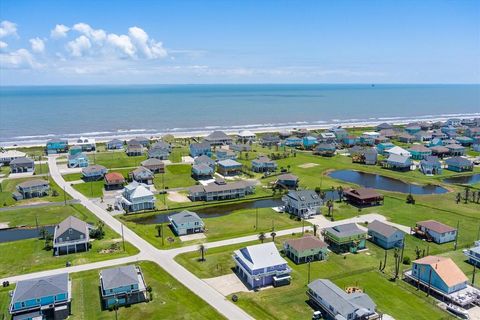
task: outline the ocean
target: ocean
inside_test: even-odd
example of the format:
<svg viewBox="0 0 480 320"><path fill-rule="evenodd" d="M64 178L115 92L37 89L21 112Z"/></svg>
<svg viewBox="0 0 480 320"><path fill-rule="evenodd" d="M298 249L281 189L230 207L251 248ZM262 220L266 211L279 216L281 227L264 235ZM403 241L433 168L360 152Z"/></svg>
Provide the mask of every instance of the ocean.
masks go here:
<svg viewBox="0 0 480 320"><path fill-rule="evenodd" d="M388 122L407 122L417 120L431 120L452 117L480 117L480 85L340 85L336 84L286 85L142 85L120 86L62 86L0 87L0 145L27 144L41 143L52 138L65 138L71 140L83 135L103 139L136 135L153 136L169 133L186 134L202 133L218 129L231 132L243 129L264 130L280 128L311 127Z"/></svg>

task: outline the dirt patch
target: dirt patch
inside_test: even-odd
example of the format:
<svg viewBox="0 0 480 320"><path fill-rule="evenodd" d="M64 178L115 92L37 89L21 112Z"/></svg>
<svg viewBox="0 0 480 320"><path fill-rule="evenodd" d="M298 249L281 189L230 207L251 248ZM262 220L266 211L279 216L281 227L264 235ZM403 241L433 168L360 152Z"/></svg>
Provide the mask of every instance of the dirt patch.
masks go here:
<svg viewBox="0 0 480 320"><path fill-rule="evenodd" d="M248 292L249 290L245 285L238 277L237 275L232 273L227 275L207 279L203 279L204 281L220 293L225 296L227 296L233 293L240 292Z"/></svg>
<svg viewBox="0 0 480 320"><path fill-rule="evenodd" d="M306 169L318 166L320 164L312 163L305 163L298 166L298 167Z"/></svg>
<svg viewBox="0 0 480 320"><path fill-rule="evenodd" d="M173 202L181 202L179 203L186 202L191 202L191 200L185 195L175 191L169 191L168 194L168 199Z"/></svg>
<svg viewBox="0 0 480 320"><path fill-rule="evenodd" d="M7 229L9 226L9 222L0 222L0 230L3 229Z"/></svg>

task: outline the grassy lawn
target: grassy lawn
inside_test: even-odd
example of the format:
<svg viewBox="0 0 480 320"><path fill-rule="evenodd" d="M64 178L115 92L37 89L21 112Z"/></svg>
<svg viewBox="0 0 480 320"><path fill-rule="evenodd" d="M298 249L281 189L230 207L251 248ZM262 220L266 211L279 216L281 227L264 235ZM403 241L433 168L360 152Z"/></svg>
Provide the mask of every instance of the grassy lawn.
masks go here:
<svg viewBox="0 0 480 320"><path fill-rule="evenodd" d="M107 169L118 168L132 167L136 167L140 166L140 163L146 159L147 159L146 155L138 156L129 156L124 152L114 151L109 152L99 152L95 154L95 158L91 154L89 158L93 163L105 166Z"/></svg>
<svg viewBox="0 0 480 320"><path fill-rule="evenodd" d="M163 189L163 185L167 189L186 187L194 186L196 182L191 176L191 165L187 164L177 164L175 165L168 165L165 170L165 174L156 174L154 180L155 189L159 190Z"/></svg>
<svg viewBox="0 0 480 320"><path fill-rule="evenodd" d="M73 188L81 193L87 197L92 198L98 198L103 196L104 185L104 181L102 180L98 180L100 181L94 181L76 184L73 185Z"/></svg>
<svg viewBox="0 0 480 320"><path fill-rule="evenodd" d="M112 230L105 226L105 237L101 240L96 240L92 241L92 248L87 252L54 257L52 251L46 251L44 248L44 240L36 239L29 239L10 242L0 243L0 255L2 259L0 266L0 277L20 274L43 270L65 267L66 262L69 261L74 265L84 264L97 261L106 260L128 256L136 253L139 251L130 244L126 242L125 252L122 247L121 237ZM99 220L85 208L80 205L69 205L65 206L46 207L31 209L22 209L0 212L0 222L8 222L10 226L15 226L24 225L35 228L37 220L39 225L51 225L56 224L71 215L78 217L78 218L91 224L96 224ZM114 252L108 253L103 253L102 250L112 248L112 246L117 248Z"/></svg>
<svg viewBox="0 0 480 320"><path fill-rule="evenodd" d="M154 263L141 261L139 264L143 272L146 284L152 287L152 302L135 304L128 307L121 307L118 311L118 319L206 319L225 319L220 314L175 279L169 275ZM68 318L74 320L87 319L114 319L116 314L112 311L102 310L99 289L99 274L100 270L92 270L79 273L70 274L72 281L72 297L71 316ZM0 318L2 314L8 315L7 307L10 301L8 291L14 289L14 285L7 288L0 288Z"/></svg>

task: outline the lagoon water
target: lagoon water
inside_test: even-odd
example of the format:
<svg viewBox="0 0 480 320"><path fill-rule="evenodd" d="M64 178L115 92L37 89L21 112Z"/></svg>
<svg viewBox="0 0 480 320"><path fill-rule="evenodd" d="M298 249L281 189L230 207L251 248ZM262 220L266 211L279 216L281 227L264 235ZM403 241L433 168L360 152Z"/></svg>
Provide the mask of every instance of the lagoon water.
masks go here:
<svg viewBox="0 0 480 320"><path fill-rule="evenodd" d="M297 127L310 125L392 121L408 121L463 116L480 116L480 85L333 85L146 85L124 86L51 86L29 87L0 87L0 143L4 144L41 142L56 137L72 139L81 135L109 138L115 136L142 134L149 136L163 133L203 132L215 129L236 130L243 128Z"/></svg>

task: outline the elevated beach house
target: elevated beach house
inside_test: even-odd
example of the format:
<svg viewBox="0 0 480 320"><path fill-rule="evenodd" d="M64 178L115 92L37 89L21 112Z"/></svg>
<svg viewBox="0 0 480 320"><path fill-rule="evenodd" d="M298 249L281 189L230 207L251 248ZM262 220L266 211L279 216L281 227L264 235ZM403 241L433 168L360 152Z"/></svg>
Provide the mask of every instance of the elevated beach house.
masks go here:
<svg viewBox="0 0 480 320"><path fill-rule="evenodd" d="M96 142L94 138L90 138L80 137L80 138L76 140L73 144L75 146L77 146L81 148L81 150L86 152L95 151L96 149Z"/></svg>
<svg viewBox="0 0 480 320"><path fill-rule="evenodd" d="M266 134L260 137L260 144L265 147L265 146L269 147L270 146L275 146L279 145L280 141L280 137L278 135L270 134Z"/></svg>
<svg viewBox="0 0 480 320"><path fill-rule="evenodd" d="M381 319L380 315L376 312L376 305L370 297L366 293L360 292L354 292L348 293L344 291L328 279L318 279L308 284L307 296L312 304L320 308L326 319L345 320L368 320Z"/></svg>
<svg viewBox="0 0 480 320"><path fill-rule="evenodd" d="M377 148L371 147L355 146L351 148L350 147L349 152L353 163L357 163L369 165L374 165L377 163L378 153L376 149Z"/></svg>
<svg viewBox="0 0 480 320"><path fill-rule="evenodd" d="M323 202L317 193L312 190L291 190L286 195L281 198L284 203L284 208L285 212L292 214L304 219L310 218L312 216L319 214L322 206Z"/></svg>
<svg viewBox="0 0 480 320"><path fill-rule="evenodd" d="M415 141L416 139L417 138L413 135L406 132L403 132L397 136L398 141L400 142L407 143L411 143Z"/></svg>
<svg viewBox="0 0 480 320"><path fill-rule="evenodd" d="M408 150L411 154L411 158L417 160L421 160L428 156L429 156L433 153L432 152L430 149L423 145L415 144L416 145L412 145Z"/></svg>
<svg viewBox="0 0 480 320"><path fill-rule="evenodd" d="M19 157L21 158L16 158L11 161L10 162L9 167L10 165L10 172L13 173L17 173L34 172L35 168L35 165L33 160L29 158L25 157Z"/></svg>
<svg viewBox="0 0 480 320"><path fill-rule="evenodd" d="M192 167L192 177L197 180L207 179L211 179L213 177L214 173L214 167L210 166L205 163L202 163L198 164L194 164Z"/></svg>
<svg viewBox="0 0 480 320"><path fill-rule="evenodd" d="M3 165L8 165L11 161L15 159L20 158L26 157L26 153L16 150L5 150L1 149L0 152L0 164Z"/></svg>
<svg viewBox="0 0 480 320"><path fill-rule="evenodd" d="M236 160L237 159L237 155L233 150L218 148L215 154L216 158L218 161L230 159L232 160Z"/></svg>
<svg viewBox="0 0 480 320"><path fill-rule="evenodd" d="M170 225L172 229L176 235L181 236L191 234L204 232L205 227L203 222L201 218L194 212L184 210L180 212L169 216Z"/></svg>
<svg viewBox="0 0 480 320"><path fill-rule="evenodd" d="M327 248L327 244L318 238L312 235L308 235L301 238L296 239L292 239L286 240L283 244L283 250L284 254L297 264L304 263L311 261L324 260L327 258L328 252Z"/></svg>
<svg viewBox="0 0 480 320"><path fill-rule="evenodd" d="M303 137L303 147L308 150L310 150L314 148L318 143L318 139L316 137L312 136L307 136Z"/></svg>
<svg viewBox="0 0 480 320"><path fill-rule="evenodd" d="M193 143L189 145L190 154L192 157L196 157L200 156L205 155L210 157L212 153L211 151L211 147L210 143L206 142L203 142L199 143Z"/></svg>
<svg viewBox="0 0 480 320"><path fill-rule="evenodd" d="M436 145L438 146L434 146L428 147L431 149L432 153L432 155L439 156L437 157L442 158L449 154L449 149L441 145Z"/></svg>
<svg viewBox="0 0 480 320"><path fill-rule="evenodd" d="M233 258L236 266L235 269L239 277L247 283L253 289L270 285L277 286L289 284L291 278L290 274L292 270L288 266L287 261L281 257L274 243L272 242L265 243L246 247L234 251Z"/></svg>
<svg viewBox="0 0 480 320"><path fill-rule="evenodd" d="M114 306L122 306L129 305L145 301L146 299L146 285L143 274L139 266L131 265L123 266L100 270L100 285L101 297L104 307L108 309Z"/></svg>
<svg viewBox="0 0 480 320"><path fill-rule="evenodd" d="M376 220L368 224L368 235L370 240L381 247L385 249L390 249L395 247L399 248L403 247L404 240L405 234L404 232L390 225L380 221Z"/></svg>
<svg viewBox="0 0 480 320"><path fill-rule="evenodd" d="M442 167L438 157L436 156L428 156L424 158L426 159L421 160L420 163L420 171L426 175L432 175L441 174L442 172Z"/></svg>
<svg viewBox="0 0 480 320"><path fill-rule="evenodd" d="M251 161L252 171L257 172L273 172L277 170L277 163L266 156L260 156Z"/></svg>
<svg viewBox="0 0 480 320"><path fill-rule="evenodd" d="M68 167L71 168L84 168L89 166L89 160L87 155L83 152L78 152L80 153L70 154L68 156Z"/></svg>
<svg viewBox="0 0 480 320"><path fill-rule="evenodd" d="M464 156L466 152L466 148L463 146L459 144L453 143L455 144L448 144L444 146L449 150L449 155L452 156Z"/></svg>
<svg viewBox="0 0 480 320"><path fill-rule="evenodd" d="M480 267L480 240L479 240L477 241L476 241L474 246L468 249L463 250L463 252L467 258L469 263L478 267Z"/></svg>
<svg viewBox="0 0 480 320"><path fill-rule="evenodd" d="M19 280L13 293L9 309L12 319L18 320L25 319L37 320L46 319L57 319L62 320L67 318L70 314L70 306L72 295L72 286L68 273L57 274L57 275L41 277L25 280Z"/></svg>
<svg viewBox="0 0 480 320"><path fill-rule="evenodd" d="M90 238L89 237L89 225L85 222L73 216L70 216L64 220L57 225L54 230L53 240L53 244L54 254L58 255L81 252L82 251L87 251Z"/></svg>
<svg viewBox="0 0 480 320"><path fill-rule="evenodd" d="M331 157L335 155L336 148L335 144L331 143L319 143L315 148L313 152L313 154L327 157Z"/></svg>
<svg viewBox="0 0 480 320"><path fill-rule="evenodd" d="M445 160L446 168L451 171L459 172L472 171L473 169L473 165L472 161L468 160L467 158L461 157L453 157Z"/></svg>
<svg viewBox="0 0 480 320"><path fill-rule="evenodd" d="M217 172L222 175L225 176L231 176L241 174L242 170L242 164L234 160L230 159L225 159L227 160L222 160L217 163Z"/></svg>
<svg viewBox="0 0 480 320"><path fill-rule="evenodd" d="M287 173L288 174L282 174L278 176L276 181L275 182L275 187L280 188L292 190L296 190L298 186L299 178L295 175Z"/></svg>
<svg viewBox="0 0 480 320"><path fill-rule="evenodd" d="M387 153L386 151L395 147L395 145L393 143L389 142L383 142L385 143L380 143L376 146L378 153L382 155L386 155Z"/></svg>
<svg viewBox="0 0 480 320"><path fill-rule="evenodd" d="M135 169L129 173L129 177L132 181L136 181L136 182L149 185L153 184L154 175L152 171L142 166L136 169Z"/></svg>
<svg viewBox="0 0 480 320"><path fill-rule="evenodd" d="M210 134L204 138L204 141L208 143L212 146L228 145L232 144L233 139L226 134L225 132L221 131L215 131Z"/></svg>
<svg viewBox="0 0 480 320"><path fill-rule="evenodd" d="M393 170L402 171L409 171L411 168L413 163L410 157L402 155L392 154L390 154L386 160L382 161L382 167Z"/></svg>
<svg viewBox="0 0 480 320"><path fill-rule="evenodd" d="M194 165L202 164L202 163L207 165L215 169L216 163L213 159L206 155L202 155L197 157L194 160Z"/></svg>
<svg viewBox="0 0 480 320"><path fill-rule="evenodd" d="M148 186L135 181L124 187L121 197L117 197L117 204L127 212L133 212L145 210L153 210L155 207L155 203L156 199L154 195L150 190Z"/></svg>
<svg viewBox="0 0 480 320"><path fill-rule="evenodd" d="M347 202L353 205L362 207L367 206L372 206L379 205L383 204L384 196L372 188L362 188L352 189L346 188L343 193L343 195Z"/></svg>
<svg viewBox="0 0 480 320"><path fill-rule="evenodd" d="M158 141L157 141L150 146L150 149L164 149L168 151L170 153L172 150L172 145L166 141L160 140Z"/></svg>
<svg viewBox="0 0 480 320"><path fill-rule="evenodd" d="M467 286L468 279L456 264L450 258L438 256L428 256L412 262L411 278L423 284L425 288L429 286L434 289L446 294L450 294L466 288Z"/></svg>
<svg viewBox="0 0 480 320"><path fill-rule="evenodd" d="M168 149L164 148L150 148L147 152L148 159L149 158L161 160L166 160L169 158L170 152Z"/></svg>
<svg viewBox="0 0 480 320"><path fill-rule="evenodd" d="M378 131L389 129L394 129L394 126L391 124L385 122L380 124L375 127L375 130Z"/></svg>
<svg viewBox="0 0 480 320"><path fill-rule="evenodd" d="M122 189L124 184L125 184L125 180L124 176L120 173L116 172L112 172L105 174L104 179L105 190L111 190Z"/></svg>
<svg viewBox="0 0 480 320"><path fill-rule="evenodd" d="M255 183L247 181L238 181L227 184L223 179L218 179L214 182L206 185L197 185L189 188L189 198L193 201L212 201L232 199L241 198L246 196L255 192Z"/></svg>
<svg viewBox="0 0 480 320"><path fill-rule="evenodd" d="M108 150L118 150L123 149L124 142L118 139L112 139L106 143L106 146Z"/></svg>
<svg viewBox="0 0 480 320"><path fill-rule="evenodd" d="M39 179L35 179L26 181L19 183L16 187L17 191L13 193L14 200L20 200L38 197L42 197L48 195L50 189L49 182L45 180Z"/></svg>
<svg viewBox="0 0 480 320"><path fill-rule="evenodd" d="M416 227L414 229L415 232L420 235L424 234L427 239L430 239L439 244L454 241L457 235L457 229L434 220L427 220L425 221L421 221L416 223Z"/></svg>
<svg viewBox="0 0 480 320"><path fill-rule="evenodd" d="M287 138L286 138L284 142L284 146L285 145L289 147L299 147L303 145L303 139L296 136L291 136Z"/></svg>
<svg viewBox="0 0 480 320"><path fill-rule="evenodd" d="M149 170L153 173L164 173L165 171L165 166L164 162L156 158L150 158L141 162L141 166Z"/></svg>
<svg viewBox="0 0 480 320"><path fill-rule="evenodd" d="M335 128L331 128L330 131L331 132L334 134L337 141L341 141L346 137L348 136L348 132L346 129L339 127L333 127Z"/></svg>
<svg viewBox="0 0 480 320"><path fill-rule="evenodd" d="M129 140L127 144L139 144L144 147L147 148L148 148L150 144L150 140L148 138L144 137L137 137L130 140Z"/></svg>
<svg viewBox="0 0 480 320"><path fill-rule="evenodd" d="M338 253L344 253L348 252L355 253L359 250L366 249L366 244L367 232L361 229L354 223L348 223L324 229L324 236L325 242L329 244L331 250Z"/></svg>
<svg viewBox="0 0 480 320"><path fill-rule="evenodd" d="M101 165L93 164L95 165L89 165L88 167L82 168L82 176L84 180L89 181L94 181L103 179L105 174L107 173L107 168Z"/></svg>
<svg viewBox="0 0 480 320"><path fill-rule="evenodd" d="M68 150L68 141L66 140L49 140L46 144L46 152L49 156L51 154L66 153Z"/></svg>
<svg viewBox="0 0 480 320"><path fill-rule="evenodd" d="M459 144L465 147L472 145L474 143L474 139L470 137L464 136L457 136L455 139Z"/></svg>
<svg viewBox="0 0 480 320"><path fill-rule="evenodd" d="M136 141L132 141L132 140L127 143L126 154L129 156L140 156L143 154L145 147L141 144Z"/></svg>
<svg viewBox="0 0 480 320"><path fill-rule="evenodd" d="M247 143L252 142L256 140L256 134L249 130L243 130L239 132L237 136L238 141L242 143Z"/></svg>

